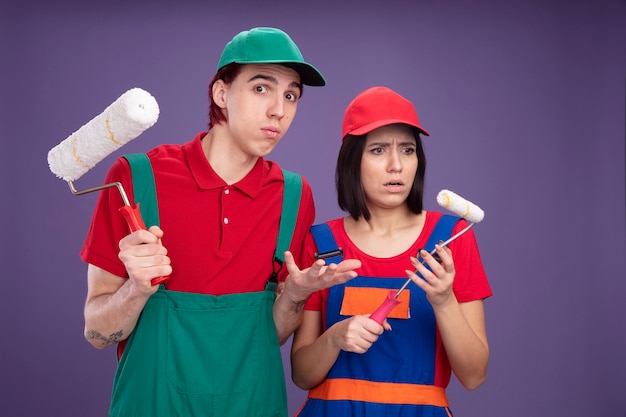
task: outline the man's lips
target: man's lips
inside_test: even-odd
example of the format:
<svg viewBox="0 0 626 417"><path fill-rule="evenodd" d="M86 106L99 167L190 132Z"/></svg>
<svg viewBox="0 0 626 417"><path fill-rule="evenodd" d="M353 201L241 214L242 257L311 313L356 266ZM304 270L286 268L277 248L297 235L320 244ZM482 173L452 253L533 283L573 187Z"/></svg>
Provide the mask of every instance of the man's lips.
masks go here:
<svg viewBox="0 0 626 417"><path fill-rule="evenodd" d="M261 129L265 136L269 138L276 138L280 136L280 130L276 128L272 127L266 127Z"/></svg>

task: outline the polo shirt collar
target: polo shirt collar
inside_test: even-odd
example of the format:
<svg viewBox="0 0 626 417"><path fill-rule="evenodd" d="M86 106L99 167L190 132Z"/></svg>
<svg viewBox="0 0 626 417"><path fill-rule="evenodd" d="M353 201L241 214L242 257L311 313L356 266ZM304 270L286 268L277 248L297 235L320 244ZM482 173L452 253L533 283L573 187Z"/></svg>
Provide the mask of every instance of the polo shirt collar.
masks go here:
<svg viewBox="0 0 626 417"><path fill-rule="evenodd" d="M201 139L205 136L207 132L201 132L191 141L183 145L184 150L189 166L191 173L200 189L208 189L223 188L227 186L226 182L217 174L208 162L204 154L201 143ZM263 157L259 157L255 165L249 173L241 180L231 186L240 190L251 197L256 197L260 191L265 173L263 167L265 166Z"/></svg>

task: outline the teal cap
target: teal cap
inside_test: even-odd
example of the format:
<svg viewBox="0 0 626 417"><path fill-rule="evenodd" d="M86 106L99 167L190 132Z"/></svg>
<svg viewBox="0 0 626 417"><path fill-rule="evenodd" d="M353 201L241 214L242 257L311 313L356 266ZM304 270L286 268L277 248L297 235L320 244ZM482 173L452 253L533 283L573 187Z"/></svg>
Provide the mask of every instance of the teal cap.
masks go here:
<svg viewBox="0 0 626 417"><path fill-rule="evenodd" d="M280 64L291 68L300 74L302 84L313 86L324 86L326 82L322 74L312 65L304 61L303 56L294 41L283 30L267 27L259 27L238 33L225 47L220 58L217 69L218 71L225 66L232 63L245 64Z"/></svg>

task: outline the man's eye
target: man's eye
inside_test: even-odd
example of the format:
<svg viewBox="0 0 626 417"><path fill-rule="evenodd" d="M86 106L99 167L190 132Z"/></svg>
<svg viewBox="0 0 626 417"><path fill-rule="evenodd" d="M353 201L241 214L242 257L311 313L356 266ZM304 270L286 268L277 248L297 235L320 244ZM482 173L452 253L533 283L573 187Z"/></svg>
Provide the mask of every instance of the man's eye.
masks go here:
<svg viewBox="0 0 626 417"><path fill-rule="evenodd" d="M255 91L261 93L266 91L266 87L262 85L260 85L255 87Z"/></svg>

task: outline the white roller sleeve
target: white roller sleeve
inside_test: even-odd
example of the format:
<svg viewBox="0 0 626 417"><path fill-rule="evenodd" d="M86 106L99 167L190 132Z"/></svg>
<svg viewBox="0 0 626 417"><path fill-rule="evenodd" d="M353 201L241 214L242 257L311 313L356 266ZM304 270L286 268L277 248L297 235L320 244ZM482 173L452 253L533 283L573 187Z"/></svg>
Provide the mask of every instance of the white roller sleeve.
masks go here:
<svg viewBox="0 0 626 417"><path fill-rule="evenodd" d="M484 216L484 212L479 207L449 190L441 190L437 196L437 203L442 207L461 217L465 218L468 222L477 223L483 220Z"/></svg>
<svg viewBox="0 0 626 417"><path fill-rule="evenodd" d="M101 113L88 122L62 142L50 150L48 154L48 161L51 171L59 177L67 181L75 181L111 153L138 136L155 123L159 115L159 107L154 97L144 89L134 88L127 91Z"/></svg>

